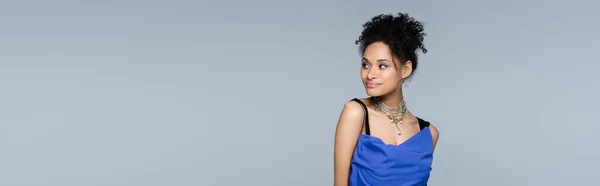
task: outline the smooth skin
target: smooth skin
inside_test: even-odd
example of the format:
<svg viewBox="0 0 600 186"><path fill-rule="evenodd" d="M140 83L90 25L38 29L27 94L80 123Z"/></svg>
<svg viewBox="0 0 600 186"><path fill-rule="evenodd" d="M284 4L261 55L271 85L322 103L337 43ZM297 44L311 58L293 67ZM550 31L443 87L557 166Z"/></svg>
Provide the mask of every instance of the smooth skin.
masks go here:
<svg viewBox="0 0 600 186"><path fill-rule="evenodd" d="M376 42L366 47L361 63L361 78L365 87L366 91L369 96L378 97L385 103L390 106L397 105L403 100L402 87L403 82L412 72L412 64L409 60L403 64L399 63L398 58L394 56L387 45L381 42ZM363 122L365 117L363 108L357 103L353 101L345 103L340 115L336 128L334 147L334 186L348 186L350 166L351 161L359 136L364 133ZM417 118L409 112L404 116L404 120L401 126L402 135L397 135L395 125L391 123L385 114L378 112L369 99L365 98L360 98L368 107L371 136L378 138L387 144L397 145L401 144L415 135L420 131ZM432 136L434 150L439 138L439 132L436 127L431 124L429 125Z"/></svg>

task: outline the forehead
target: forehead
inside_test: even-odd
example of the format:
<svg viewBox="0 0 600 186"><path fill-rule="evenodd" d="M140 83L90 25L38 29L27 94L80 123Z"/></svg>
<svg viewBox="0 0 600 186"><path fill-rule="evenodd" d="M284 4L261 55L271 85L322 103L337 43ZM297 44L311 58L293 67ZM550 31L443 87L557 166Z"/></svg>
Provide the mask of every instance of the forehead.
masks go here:
<svg viewBox="0 0 600 186"><path fill-rule="evenodd" d="M391 50L389 49L388 45L385 44L381 42L376 42L371 44L366 47L364 52L363 57L370 61L372 60L376 60L383 59L392 60Z"/></svg>

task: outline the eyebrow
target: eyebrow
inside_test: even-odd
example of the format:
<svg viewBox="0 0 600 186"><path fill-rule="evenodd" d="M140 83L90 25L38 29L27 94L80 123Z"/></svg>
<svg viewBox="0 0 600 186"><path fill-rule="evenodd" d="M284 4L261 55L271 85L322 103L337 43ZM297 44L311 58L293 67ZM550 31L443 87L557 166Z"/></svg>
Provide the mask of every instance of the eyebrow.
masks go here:
<svg viewBox="0 0 600 186"><path fill-rule="evenodd" d="M389 60L385 59L379 59L376 61L381 62L389 62ZM364 57L361 59L368 61L370 61Z"/></svg>

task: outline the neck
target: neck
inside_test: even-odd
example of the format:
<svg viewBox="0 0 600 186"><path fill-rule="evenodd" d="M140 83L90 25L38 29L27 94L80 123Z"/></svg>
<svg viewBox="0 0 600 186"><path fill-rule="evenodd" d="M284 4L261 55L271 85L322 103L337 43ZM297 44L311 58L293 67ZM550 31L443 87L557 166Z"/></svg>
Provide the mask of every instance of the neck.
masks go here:
<svg viewBox="0 0 600 186"><path fill-rule="evenodd" d="M401 89L399 89L399 90L387 95L383 95L377 98L387 105L392 107L397 106L402 102L404 98Z"/></svg>

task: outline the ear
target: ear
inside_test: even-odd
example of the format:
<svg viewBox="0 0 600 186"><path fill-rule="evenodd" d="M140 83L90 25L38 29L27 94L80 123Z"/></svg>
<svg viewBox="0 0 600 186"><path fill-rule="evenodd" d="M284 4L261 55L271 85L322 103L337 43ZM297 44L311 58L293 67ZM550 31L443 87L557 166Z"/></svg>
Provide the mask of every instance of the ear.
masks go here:
<svg viewBox="0 0 600 186"><path fill-rule="evenodd" d="M412 62L409 60L407 60L403 66L402 64L402 79L404 79L408 77L412 74Z"/></svg>

